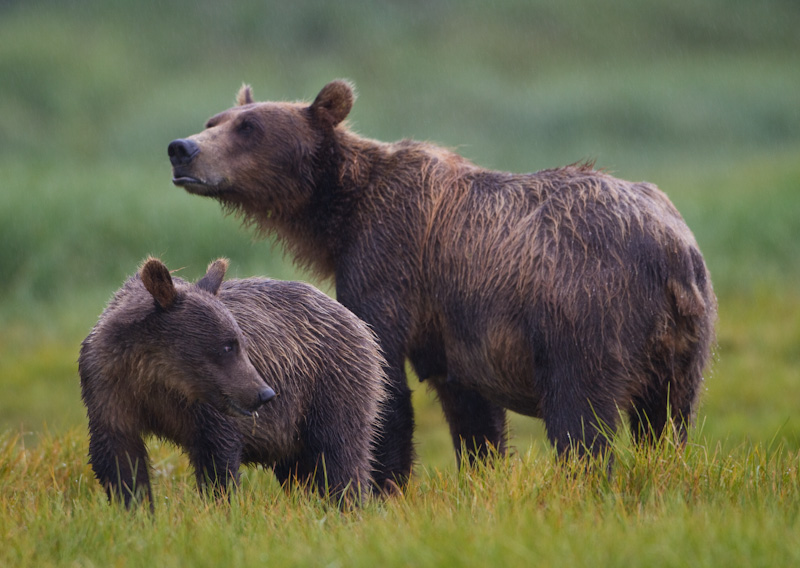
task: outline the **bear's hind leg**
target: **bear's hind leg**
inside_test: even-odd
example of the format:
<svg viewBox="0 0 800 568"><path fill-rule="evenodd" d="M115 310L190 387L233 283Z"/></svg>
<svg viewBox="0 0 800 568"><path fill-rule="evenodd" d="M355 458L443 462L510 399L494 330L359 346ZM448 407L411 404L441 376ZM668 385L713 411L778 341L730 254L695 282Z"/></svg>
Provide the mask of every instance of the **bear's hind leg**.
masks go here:
<svg viewBox="0 0 800 568"><path fill-rule="evenodd" d="M633 407L629 413L631 432L635 442L653 444L661 438L671 419L676 437L675 441L681 445L685 444L688 436L688 429L692 419L697 397L697 387L703 379L693 377L689 369L683 379L679 378L670 370L671 379L666 380L652 372L649 376L651 387L633 401Z"/></svg>
<svg viewBox="0 0 800 568"><path fill-rule="evenodd" d="M306 418L306 430L303 436L303 450L290 472L301 482L310 481L320 495L332 497L341 504L365 498L372 489L372 437L375 417L367 413L355 411L347 400L327 400L323 398L312 405ZM331 379L327 384L336 384Z"/></svg>
<svg viewBox="0 0 800 568"><path fill-rule="evenodd" d="M278 481L285 490L291 491L298 487L306 489L314 480L314 475L315 467L312 460L307 459L305 453L298 461L286 460L276 463L273 467L273 471Z"/></svg>
<svg viewBox="0 0 800 568"><path fill-rule="evenodd" d="M629 414L633 435L637 442L648 441L652 443L659 438L671 419L677 443L684 446L688 436L688 429L694 417L701 387L703 382L703 372L710 356L714 335L714 322L716 311L716 304L709 284L703 306L694 306L696 311L687 315L688 307L675 306L671 315L663 317L655 328L658 332L651 340L646 357L649 363L647 389L634 402L634 407ZM698 282L703 282L707 276L704 272L702 257L693 249L692 256L696 270L700 272L697 276Z"/></svg>
<svg viewBox="0 0 800 568"><path fill-rule="evenodd" d="M458 464L462 464L462 449L466 451L468 460L471 465L477 460L486 458L494 450L504 455L506 448L506 438L507 430L505 409L490 402L477 392L463 387L451 380L431 380L449 426Z"/></svg>
<svg viewBox="0 0 800 568"><path fill-rule="evenodd" d="M669 394L668 384L653 374L649 374L649 387L640 395L633 399L631 408L628 413L631 432L634 441L637 445L644 444L655 444L661 437L667 425L668 420Z"/></svg>
<svg viewBox="0 0 800 568"><path fill-rule="evenodd" d="M319 449L323 447L312 438L305 442L305 447L296 460L292 458L276 463L273 468L275 476L284 489L290 491L297 489L314 489L321 497L333 497L339 505L349 501L353 498L364 499L370 491L369 483L370 473L368 458L364 457L360 468L346 465L343 461L354 461L351 452L346 449L342 451L331 448L326 452Z"/></svg>
<svg viewBox="0 0 800 568"><path fill-rule="evenodd" d="M599 406L586 399L582 400L577 397L561 397L559 402L554 401L544 411L544 419L548 438L561 456L575 455L582 456L589 454L595 457L602 457L608 449L611 440L615 434L618 426L618 419L615 406L611 404L611 410L604 406Z"/></svg>
<svg viewBox="0 0 800 568"><path fill-rule="evenodd" d="M589 454L597 458L604 456L617 429L620 417L615 400L616 396L611 384L598 385L591 369L585 369L580 365L581 357L565 357L549 378L547 390L542 402L542 413L548 437L560 455L565 456L574 454L581 456ZM606 383L613 383L613 380L606 379Z"/></svg>

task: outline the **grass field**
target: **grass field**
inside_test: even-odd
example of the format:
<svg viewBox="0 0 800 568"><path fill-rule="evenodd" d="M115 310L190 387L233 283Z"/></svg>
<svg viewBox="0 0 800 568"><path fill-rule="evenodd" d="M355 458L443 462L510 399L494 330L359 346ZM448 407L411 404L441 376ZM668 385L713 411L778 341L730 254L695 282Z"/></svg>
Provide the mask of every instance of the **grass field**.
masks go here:
<svg viewBox="0 0 800 568"><path fill-rule="evenodd" d="M234 8L215 2L39 2L0 4L0 476L0 566L260 565L507 565L786 566L798 564L800 433L800 92L800 10L793 2L732 3L720 0L643 3L625 0L598 6L584 0L479 3L438 0L411 8L400 4L242 2ZM268 242L257 241L216 206L171 186L167 142L199 130L207 117L228 106L242 81L251 82L259 99L311 99L329 79L350 77L360 90L350 124L365 136L388 140L410 137L440 142L486 167L523 172L589 159L620 177L655 182L670 196L693 230L708 263L719 300L718 346L706 379L698 426L684 455L669 446L637 454L619 439L611 480L554 461L538 420L512 416L512 455L487 468L458 470L438 404L414 379L419 464L404 496L343 514L304 494L285 494L265 471L248 470L230 505L204 501L196 495L186 461L173 447L154 441L156 517L109 508L86 463L87 443L76 365L79 345L111 295L147 254L157 254L191 280L216 256L231 258L231 276L263 275L306 279Z"/></svg>
<svg viewBox="0 0 800 568"><path fill-rule="evenodd" d="M548 453L528 452L461 472L420 468L404 494L386 503L372 502L359 510L341 513L314 498L298 493L287 494L264 472L249 470L243 477L242 486L229 503L203 500L193 491L192 474L170 448L153 443L156 503L156 515L109 506L86 465L75 458L87 449L83 432L72 431L60 436L44 436L35 448L22 451L13 436L0 440L0 533L5 537L0 559L7 566L167 566L274 565L319 566L565 566L795 566L800 560L800 548L796 537L800 524L800 454L779 447L741 446L731 453L692 443L683 454L667 444L654 451L632 451L621 445L615 450L618 471L612 478L585 471L582 465L557 463Z"/></svg>

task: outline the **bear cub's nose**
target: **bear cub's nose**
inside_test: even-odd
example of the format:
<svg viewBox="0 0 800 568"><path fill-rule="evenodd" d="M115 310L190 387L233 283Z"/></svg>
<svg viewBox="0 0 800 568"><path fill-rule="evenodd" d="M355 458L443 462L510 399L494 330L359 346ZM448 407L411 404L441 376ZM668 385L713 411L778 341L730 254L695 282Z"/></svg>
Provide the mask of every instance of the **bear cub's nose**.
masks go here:
<svg viewBox="0 0 800 568"><path fill-rule="evenodd" d="M169 144L168 149L168 153L170 161L173 166L180 166L190 163L200 150L198 145L193 141L186 139L176 139Z"/></svg>
<svg viewBox="0 0 800 568"><path fill-rule="evenodd" d="M263 405L265 403L269 401L274 398L276 394L272 388L268 387L259 392L259 404Z"/></svg>

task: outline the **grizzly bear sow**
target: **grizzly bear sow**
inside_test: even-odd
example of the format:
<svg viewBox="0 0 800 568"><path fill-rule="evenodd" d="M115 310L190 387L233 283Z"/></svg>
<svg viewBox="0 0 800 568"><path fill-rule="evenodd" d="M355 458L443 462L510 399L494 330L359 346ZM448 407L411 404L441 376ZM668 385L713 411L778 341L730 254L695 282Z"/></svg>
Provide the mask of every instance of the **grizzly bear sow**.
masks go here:
<svg viewBox="0 0 800 568"><path fill-rule="evenodd" d="M209 119L203 132L169 144L174 183L194 194L213 197L265 234L276 234L301 264L335 280L338 300L373 327L386 358L390 397L376 455L379 461L378 481L407 478L412 463L412 409L403 365L407 357L420 379L429 381L442 404L457 452L463 443L471 456L484 454L488 446L505 447L505 409L543 418L549 438L562 451L586 446L598 453L606 444L601 428L616 429L620 410L628 415L637 439L653 438L674 418L682 441L695 408L714 333L716 303L707 269L693 235L667 197L652 184L623 181L587 166L571 166L523 175L486 170L438 146L412 141L384 143L357 136L342 124L355 100L349 83L336 80L323 88L313 103L254 102L247 85L238 92L238 105Z"/></svg>
<svg viewBox="0 0 800 568"><path fill-rule="evenodd" d="M152 434L173 441L186 450L201 489L209 484L216 493L238 481L239 464L260 464L272 468L280 480L310 481L321 493L359 499L369 487L374 438L385 387L384 364L372 334L362 322L342 306L307 284L255 278L222 282L228 261L216 260L195 285L173 277L158 259L148 259L138 274L129 279L116 294L84 342L79 357L82 397L87 409L90 436L89 453L93 470L111 498L118 497L127 505L144 497L153 505L144 435Z"/></svg>

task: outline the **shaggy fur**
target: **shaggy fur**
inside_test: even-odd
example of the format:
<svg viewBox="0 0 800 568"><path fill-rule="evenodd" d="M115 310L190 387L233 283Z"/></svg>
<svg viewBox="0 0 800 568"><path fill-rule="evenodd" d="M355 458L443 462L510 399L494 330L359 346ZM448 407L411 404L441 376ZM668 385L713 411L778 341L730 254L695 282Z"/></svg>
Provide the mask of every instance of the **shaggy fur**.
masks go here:
<svg viewBox="0 0 800 568"><path fill-rule="evenodd" d="M606 440L598 435L603 426L614 432L621 411L629 417L637 440L659 435L673 418L682 441L695 408L714 335L716 304L710 278L692 233L666 196L650 183L628 183L582 164L522 175L486 170L438 146L412 141L383 143L358 136L342 125L355 99L350 84L336 80L323 88L313 103L254 103L248 86L239 93L239 105L211 118L201 133L169 144L174 183L194 194L213 197L263 234L276 234L300 264L335 280L338 300L373 327L387 360L390 389L389 411L378 446L379 480L406 480L411 466L413 417L403 364L409 359L420 379L430 381L442 404L457 452L464 443L471 456L485 454L489 446L505 449L505 408L544 419L549 439L563 452L575 446L601 452Z"/></svg>
<svg viewBox="0 0 800 568"><path fill-rule="evenodd" d="M292 480L309 481L323 494L360 498L369 487L373 446L385 387L384 364L372 332L348 310L307 284L255 278L222 282L227 263L217 260L195 285L173 277L159 260L151 259L116 294L83 344L79 359L82 394L89 418L90 460L96 476L110 495L126 502L145 497L153 504L144 437L151 434L173 441L187 452L201 489L209 483L218 492L237 482L240 464L259 464L272 468L281 482Z"/></svg>

